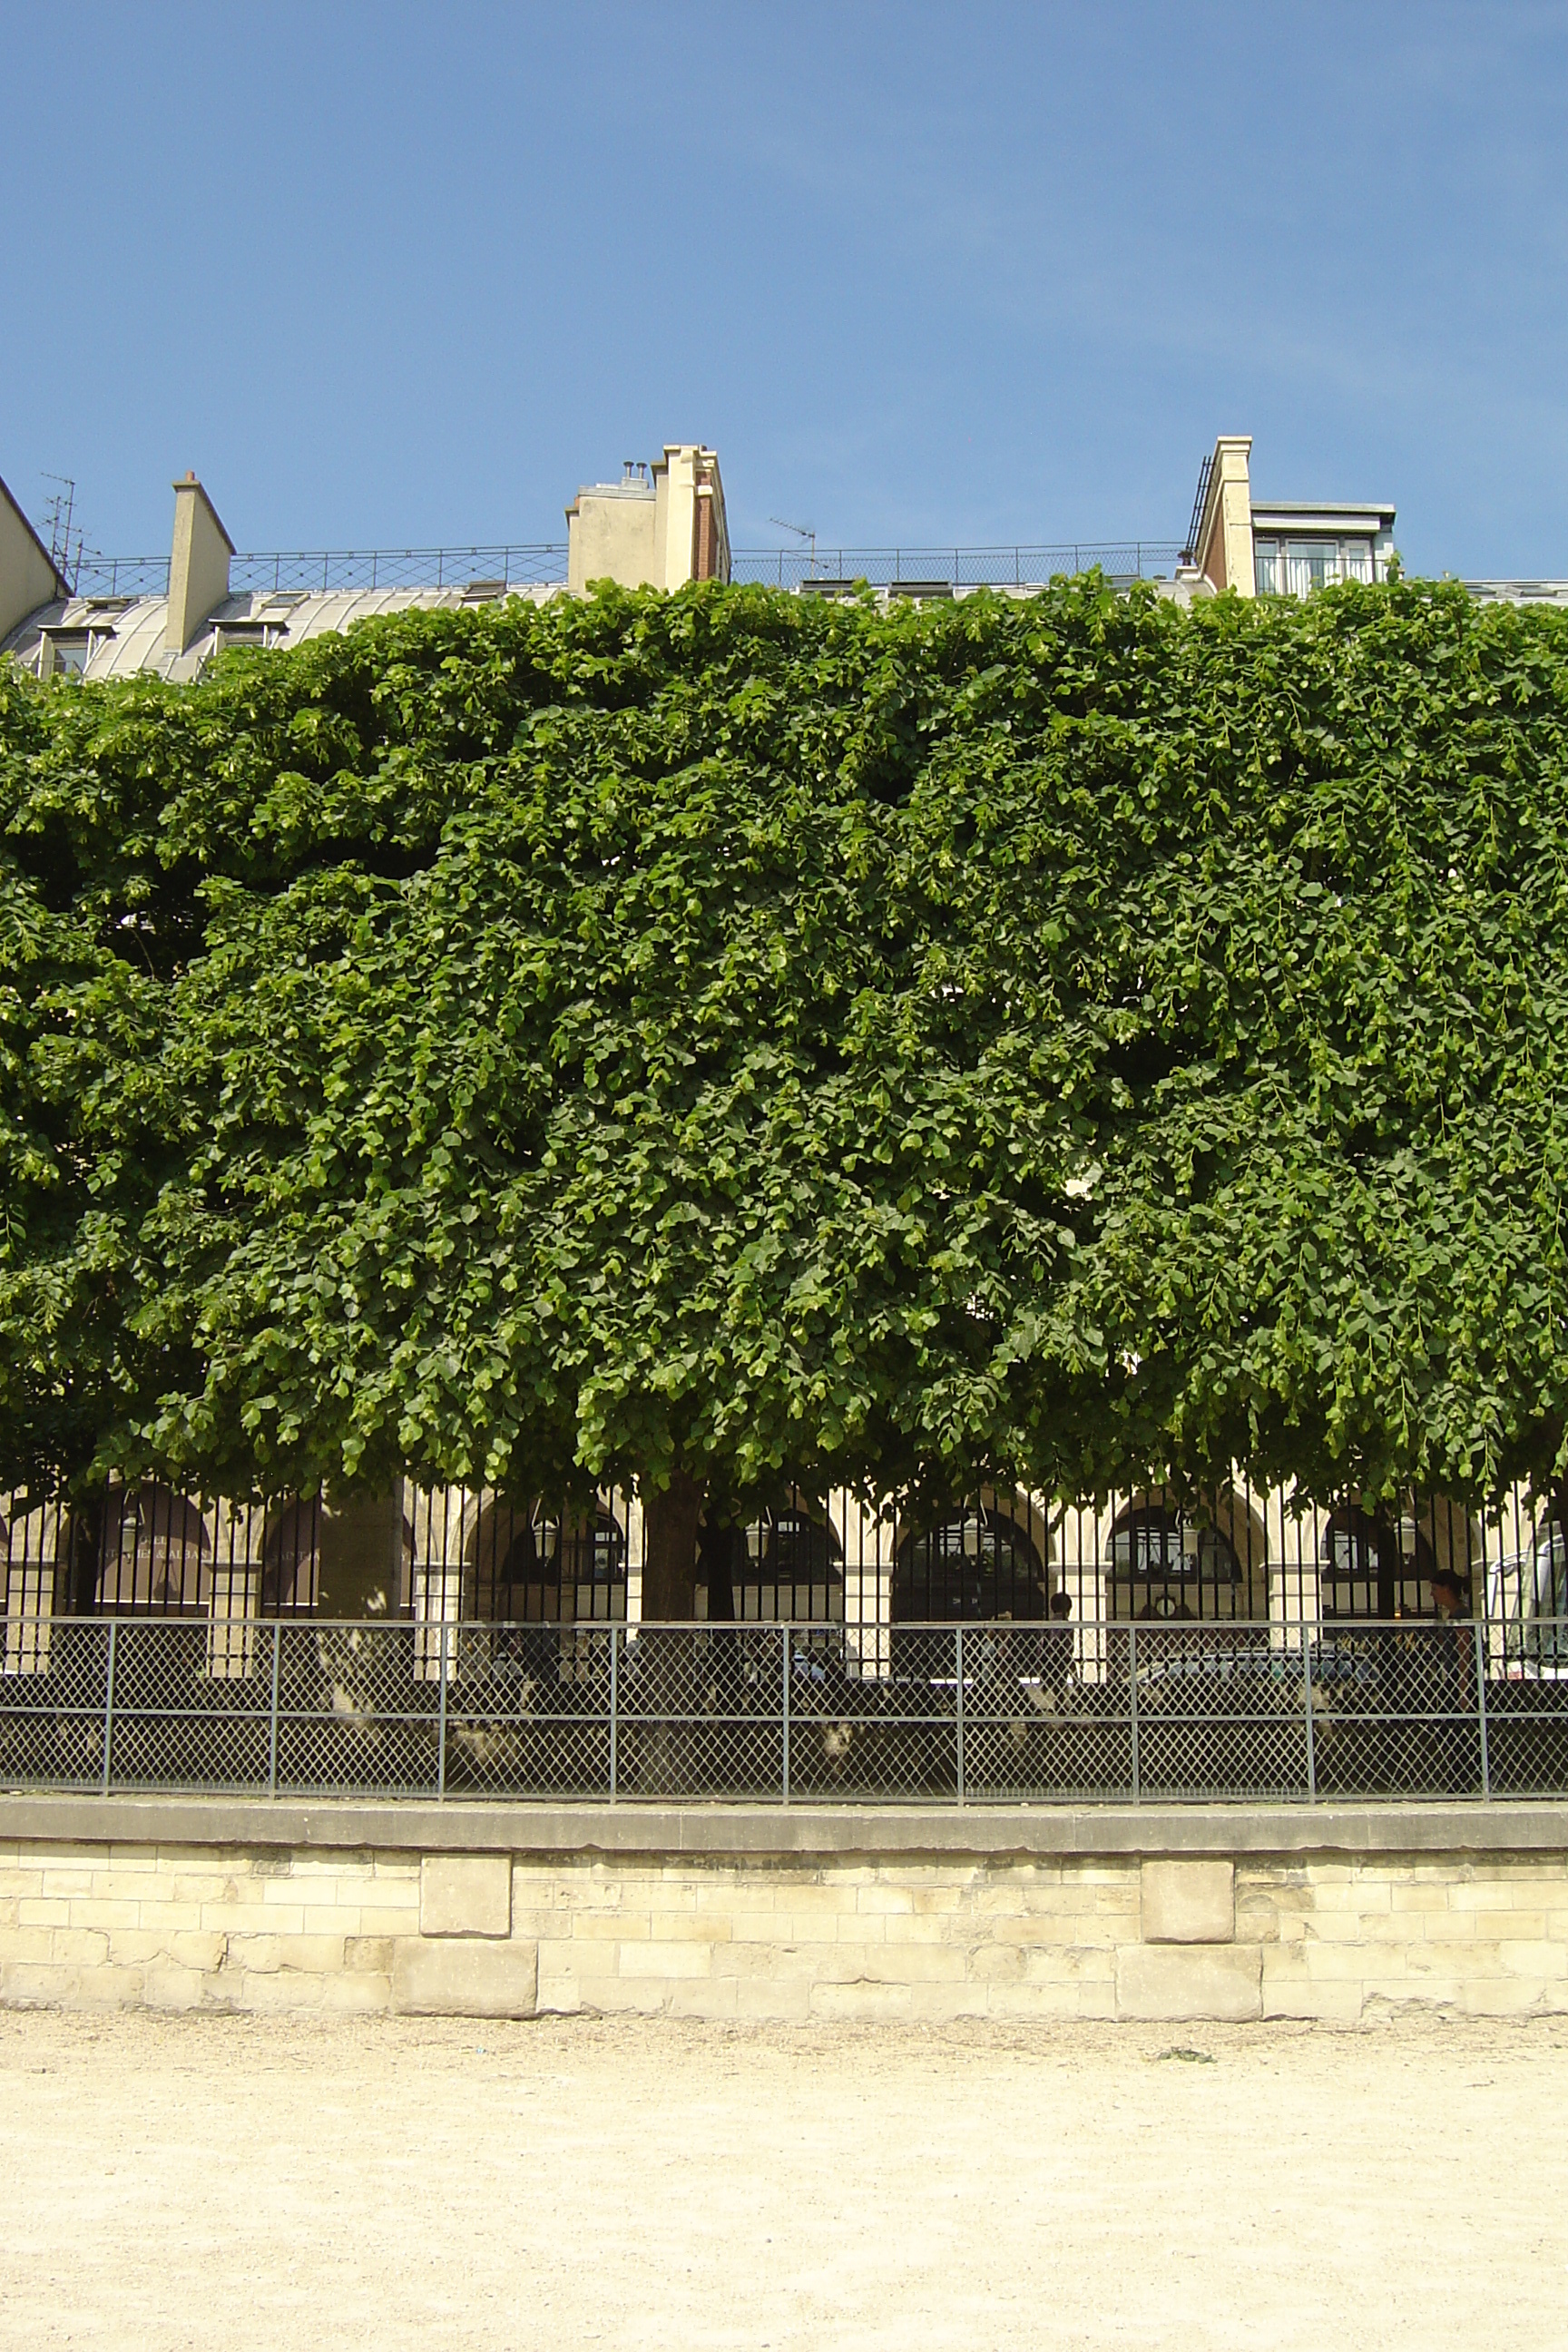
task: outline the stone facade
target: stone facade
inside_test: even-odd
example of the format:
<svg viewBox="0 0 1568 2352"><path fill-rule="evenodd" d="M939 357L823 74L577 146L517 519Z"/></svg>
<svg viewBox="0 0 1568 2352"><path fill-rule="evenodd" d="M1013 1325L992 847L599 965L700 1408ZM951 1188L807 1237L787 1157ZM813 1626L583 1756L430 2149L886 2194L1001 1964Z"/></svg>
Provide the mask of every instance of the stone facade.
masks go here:
<svg viewBox="0 0 1568 2352"><path fill-rule="evenodd" d="M1412 1833L1363 1852L1247 1850L1268 1827L1251 1815L1235 1854L966 1852L952 1814L931 1825L942 1851L865 1851L879 1824L868 1822L857 1852L721 1852L721 1816L700 1853L638 1849L635 1822L620 1852L424 1853L402 1844L246 1843L202 1838L196 1805L186 1839L16 1837L0 1843L0 1999L4 2003L521 2016L541 2012L635 2013L780 2021L833 2020L1312 2018L1350 2024L1401 2008L1511 2015L1568 2011L1568 1822L1563 1849L1433 1850ZM919 1824L905 1821L887 1845L918 1844Z"/></svg>

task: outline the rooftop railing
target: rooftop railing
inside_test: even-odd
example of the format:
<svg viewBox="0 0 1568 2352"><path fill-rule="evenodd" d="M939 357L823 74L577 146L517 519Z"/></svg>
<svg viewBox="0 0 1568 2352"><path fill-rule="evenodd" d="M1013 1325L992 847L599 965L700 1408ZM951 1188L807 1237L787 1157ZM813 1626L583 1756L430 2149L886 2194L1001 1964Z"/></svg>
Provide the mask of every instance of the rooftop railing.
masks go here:
<svg viewBox="0 0 1568 2352"><path fill-rule="evenodd" d="M857 583L914 595L939 595L966 587L1028 587L1097 567L1115 583L1172 575L1182 554L1178 541L1133 541L940 548L832 548L737 551L732 558L732 580L817 593L842 593ZM230 591L236 594L308 594L559 585L566 582L568 551L564 542L369 551L308 551L237 553L230 562ZM168 557L84 557L75 569L74 592L81 599L130 599L167 594L170 565Z"/></svg>
<svg viewBox="0 0 1568 2352"><path fill-rule="evenodd" d="M1068 542L1037 545L930 548L826 548L736 551L731 558L732 580L826 593L861 581L872 587L918 594L983 586L1018 588L1043 585L1055 577L1098 568L1115 583L1173 575L1183 551L1180 541L1135 541L1126 542Z"/></svg>
<svg viewBox="0 0 1568 2352"><path fill-rule="evenodd" d="M311 551L237 553L230 561L229 583L231 593L294 594L526 586L565 583L567 551L564 543L369 551ZM84 558L76 570L75 593L80 598L166 595L170 566L167 557Z"/></svg>
<svg viewBox="0 0 1568 2352"><path fill-rule="evenodd" d="M731 557L731 580L807 593L847 594L861 584L897 594L931 598L974 587L1028 588L1097 568L1116 586L1173 576L1186 554L1179 541L1127 541L936 548L830 547L737 550ZM230 593L268 595L520 588L566 583L568 551L564 542L370 551L308 551L237 553L230 562ZM86 557L75 567L74 593L80 599L130 600L167 594L170 567L167 556ZM1479 601L1568 604L1568 581L1493 580L1463 583Z"/></svg>
<svg viewBox="0 0 1568 2352"><path fill-rule="evenodd" d="M76 596L85 599L106 598L114 599L167 595L170 564L169 557L81 558L69 576Z"/></svg>

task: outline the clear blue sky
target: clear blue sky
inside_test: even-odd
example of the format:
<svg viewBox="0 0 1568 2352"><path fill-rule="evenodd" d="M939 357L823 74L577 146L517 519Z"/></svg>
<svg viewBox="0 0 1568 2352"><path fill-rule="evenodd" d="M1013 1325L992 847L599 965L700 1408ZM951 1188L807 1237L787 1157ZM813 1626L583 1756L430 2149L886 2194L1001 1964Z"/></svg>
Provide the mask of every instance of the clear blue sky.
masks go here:
<svg viewBox="0 0 1568 2352"><path fill-rule="evenodd" d="M1251 431L1258 494L1397 500L1406 562L1468 574L1568 574L1568 6L1563 0L900 0L403 5L403 0L45 7L1 0L0 474L36 515L54 473L75 475L89 543L120 554L167 546L173 474L195 467L241 549L559 539L571 491L672 439L705 438L720 449L736 545L777 545L776 514L861 546L1180 536L1201 455L1218 431Z"/></svg>

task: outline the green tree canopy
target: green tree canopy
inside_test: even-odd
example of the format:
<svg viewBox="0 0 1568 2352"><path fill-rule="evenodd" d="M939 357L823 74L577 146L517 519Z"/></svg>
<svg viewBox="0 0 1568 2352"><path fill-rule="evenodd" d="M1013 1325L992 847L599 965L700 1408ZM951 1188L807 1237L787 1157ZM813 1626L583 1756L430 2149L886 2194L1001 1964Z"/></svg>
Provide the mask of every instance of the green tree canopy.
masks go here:
<svg viewBox="0 0 1568 2352"><path fill-rule="evenodd" d="M738 1506L784 1477L951 1490L990 1472L1067 1492L1229 1468L1382 1494L1414 1482L1473 1495L1552 1468L1564 1432L1563 1051L1568 637L1561 618L1410 583L1184 611L1089 578L1035 596L889 611L722 587L393 616L286 653L236 652L190 687L0 684L1 1436L14 1464L153 1464L233 1487L414 1474L558 1495L605 1479Z"/></svg>

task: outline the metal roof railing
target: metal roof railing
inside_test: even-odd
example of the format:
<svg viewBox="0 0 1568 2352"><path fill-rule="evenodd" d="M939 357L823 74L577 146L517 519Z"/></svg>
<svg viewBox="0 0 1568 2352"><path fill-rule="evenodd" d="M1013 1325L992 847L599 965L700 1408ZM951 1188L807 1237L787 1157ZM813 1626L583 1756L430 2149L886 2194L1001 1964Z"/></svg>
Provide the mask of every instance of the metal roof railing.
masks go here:
<svg viewBox="0 0 1568 2352"><path fill-rule="evenodd" d="M1171 575L1184 551L1177 541L932 548L831 548L738 551L731 559L733 581L819 593L863 582L873 588L931 593L979 586L1025 588L1097 567L1115 583ZM565 583L568 551L563 542L370 551L309 551L236 553L230 561L230 592L235 594L308 594L460 589L482 583L490 589ZM169 558L84 556L75 569L74 593L82 599L162 596L168 593Z"/></svg>
<svg viewBox="0 0 1568 2352"><path fill-rule="evenodd" d="M145 596L167 595L170 562L168 556L113 558L92 555L80 558L67 579L78 597L88 599L102 597L132 599Z"/></svg>
<svg viewBox="0 0 1568 2352"><path fill-rule="evenodd" d="M461 588L479 583L501 587L564 583L567 551L563 542L377 551L312 551L236 553L230 561L231 593L318 593ZM166 595L170 566L168 557L105 557L85 556L76 570L75 593L82 598Z"/></svg>
<svg viewBox="0 0 1568 2352"><path fill-rule="evenodd" d="M232 593L320 593L458 588L479 583L500 587L565 583L568 550L563 542L363 551L321 551L277 554L236 554L230 565Z"/></svg>
<svg viewBox="0 0 1568 2352"><path fill-rule="evenodd" d="M975 586L1020 587L1043 585L1054 577L1098 567L1115 582L1171 575L1183 551L1179 541L1134 541L1068 542L1037 545L923 548L830 548L738 551L731 557L732 580L795 589L829 588L862 581L873 588L937 591Z"/></svg>

